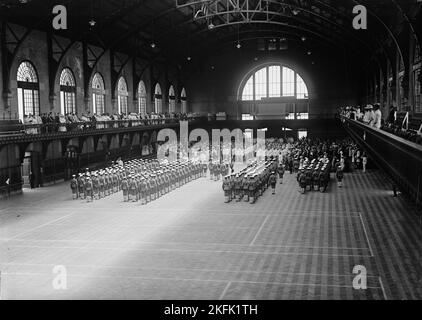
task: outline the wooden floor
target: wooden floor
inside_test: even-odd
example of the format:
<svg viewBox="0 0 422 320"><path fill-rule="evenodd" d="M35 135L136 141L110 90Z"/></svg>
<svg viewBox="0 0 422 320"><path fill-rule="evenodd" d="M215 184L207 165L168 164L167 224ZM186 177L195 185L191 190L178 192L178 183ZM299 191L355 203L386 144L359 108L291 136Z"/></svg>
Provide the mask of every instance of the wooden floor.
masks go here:
<svg viewBox="0 0 422 320"><path fill-rule="evenodd" d="M120 194L92 203L71 200L68 183L31 191L26 191L24 195L0 202L0 249L1 299L293 299L422 299L422 245L421 228L414 214L403 198L393 198L387 182L377 170L365 173L346 174L344 188L339 190L333 182L328 192L324 194L314 192L303 195L298 193L294 176L287 174L285 184L277 187L277 194L272 196L269 191L254 205L243 203L224 204L221 184L204 178L193 182L145 206L135 203L123 203ZM363 265L367 271L367 290L353 290L353 267ZM67 288L62 290L53 289L56 272L55 266L64 266L67 273Z"/></svg>

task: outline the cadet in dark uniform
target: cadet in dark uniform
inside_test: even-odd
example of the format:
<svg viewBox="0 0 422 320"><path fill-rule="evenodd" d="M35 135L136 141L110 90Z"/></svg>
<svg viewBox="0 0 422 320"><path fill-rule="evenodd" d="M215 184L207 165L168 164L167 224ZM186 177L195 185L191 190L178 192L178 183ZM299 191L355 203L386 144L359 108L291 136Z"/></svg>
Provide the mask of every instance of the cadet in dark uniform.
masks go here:
<svg viewBox="0 0 422 320"><path fill-rule="evenodd" d="M226 176L223 181L223 185L222 187L224 191L225 201L225 203L229 203L231 200L231 186L230 177L228 176Z"/></svg>
<svg viewBox="0 0 422 320"><path fill-rule="evenodd" d="M272 189L272 193L273 195L275 194L275 190L277 181L277 179L275 171L274 171L270 174L269 179L269 184L270 184Z"/></svg>
<svg viewBox="0 0 422 320"><path fill-rule="evenodd" d="M285 171L284 166L283 164L279 164L279 165L277 169L279 177L279 183L281 184L283 183L283 179Z"/></svg>

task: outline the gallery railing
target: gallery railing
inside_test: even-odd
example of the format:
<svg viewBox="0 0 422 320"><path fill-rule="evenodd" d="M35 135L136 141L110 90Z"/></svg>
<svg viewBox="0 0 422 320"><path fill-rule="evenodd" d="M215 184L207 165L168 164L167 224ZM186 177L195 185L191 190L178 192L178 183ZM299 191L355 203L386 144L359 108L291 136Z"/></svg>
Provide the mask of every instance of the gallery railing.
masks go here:
<svg viewBox="0 0 422 320"><path fill-rule="evenodd" d="M345 129L369 154L379 167L381 167L400 188L415 200L417 204L421 204L422 180L422 146L382 130L377 129L357 121L342 117L341 120Z"/></svg>

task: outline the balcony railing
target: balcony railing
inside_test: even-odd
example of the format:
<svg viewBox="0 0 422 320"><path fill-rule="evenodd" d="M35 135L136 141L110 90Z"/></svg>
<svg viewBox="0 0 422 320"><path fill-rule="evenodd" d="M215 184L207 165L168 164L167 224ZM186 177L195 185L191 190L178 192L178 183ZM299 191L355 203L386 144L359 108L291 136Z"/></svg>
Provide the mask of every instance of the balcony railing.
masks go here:
<svg viewBox="0 0 422 320"><path fill-rule="evenodd" d="M358 143L364 147L377 165L382 168L399 187L410 196L419 204L421 203L422 181L422 146L416 143L407 140L387 132L367 125L357 121L342 117L341 119L346 130Z"/></svg>

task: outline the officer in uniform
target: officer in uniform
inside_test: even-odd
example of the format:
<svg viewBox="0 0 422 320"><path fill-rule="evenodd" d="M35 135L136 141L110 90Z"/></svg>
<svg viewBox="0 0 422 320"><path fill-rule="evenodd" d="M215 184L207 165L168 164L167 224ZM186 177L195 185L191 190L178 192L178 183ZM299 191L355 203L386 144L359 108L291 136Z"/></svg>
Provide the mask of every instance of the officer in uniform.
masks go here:
<svg viewBox="0 0 422 320"><path fill-rule="evenodd" d="M88 176L85 181L85 190L87 202L92 202L93 200L93 192L92 181L90 177L91 176Z"/></svg>
<svg viewBox="0 0 422 320"><path fill-rule="evenodd" d="M336 177L337 179L337 183L339 188L342 188L343 184L343 177L344 179L343 171L341 165L337 167Z"/></svg>
<svg viewBox="0 0 422 320"><path fill-rule="evenodd" d="M78 180L78 190L80 199L84 200L85 198L85 181L84 174L80 174L77 180Z"/></svg>
<svg viewBox="0 0 422 320"><path fill-rule="evenodd" d="M73 175L70 183L70 187L72 192L72 196L74 200L78 198L78 182L75 175Z"/></svg>

